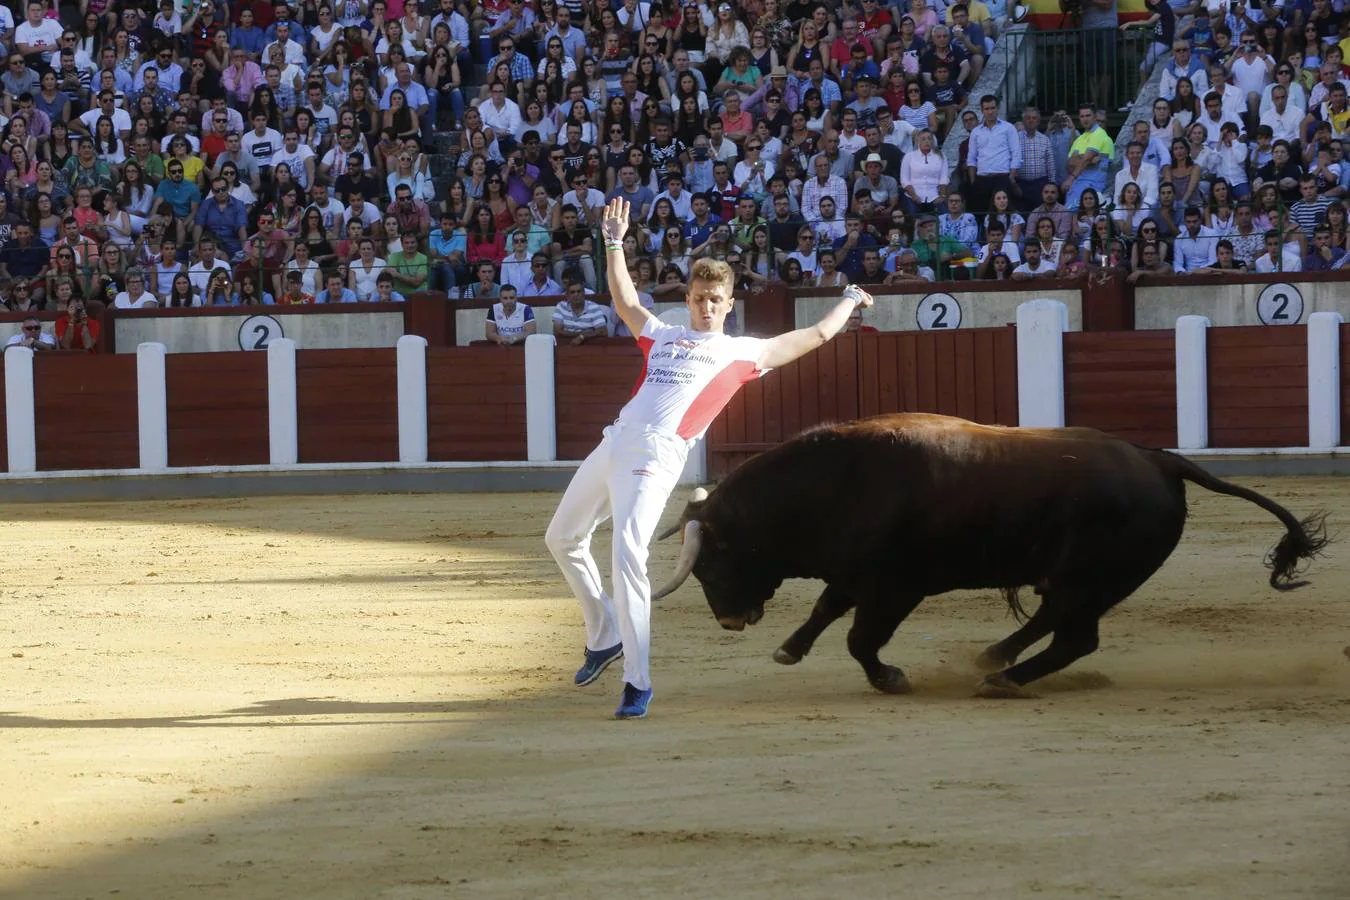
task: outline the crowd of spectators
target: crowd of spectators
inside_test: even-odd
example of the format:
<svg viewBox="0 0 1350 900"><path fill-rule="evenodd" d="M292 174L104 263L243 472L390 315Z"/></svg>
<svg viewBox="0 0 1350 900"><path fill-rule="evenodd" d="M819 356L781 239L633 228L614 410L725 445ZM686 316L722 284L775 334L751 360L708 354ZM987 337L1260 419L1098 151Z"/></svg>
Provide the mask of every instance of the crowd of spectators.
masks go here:
<svg viewBox="0 0 1350 900"><path fill-rule="evenodd" d="M527 298L598 290L595 226L606 198L625 196L633 207L626 259L644 299L680 299L691 261L710 255L732 264L745 291L769 284L825 286L974 278L1074 277L1094 268L1146 273L1334 268L1350 247L1344 198L1350 179L1341 141L1350 118L1344 64L1350 29L1344 4L1330 0L1149 3L1149 40L1142 76L1169 54L1151 117L1135 123L1121 162L1098 101L1048 116L1031 107L1006 122L994 95L970 97L1000 33L1026 10L987 0L711 0L299 0L161 0L157 6L90 0L66 8L32 0L17 28L0 7L0 44L6 52L0 157L0 303L22 312L97 302L124 307L395 301L430 287L497 304L490 313L498 341L525 334ZM1094 32L1115 31L1115 0L1086 0ZM436 132L452 132L454 145L433 176L430 141Z"/></svg>
<svg viewBox="0 0 1350 900"><path fill-rule="evenodd" d="M1350 186L1350 167L1343 144L1350 121L1346 56L1350 49L1350 6L1330 0L1250 0L1234 4L1203 0L1153 0L1144 19L1120 27L1147 29L1150 48L1140 67L1145 80L1161 62L1157 96L1147 116L1132 123L1125 163L1115 177L1110 196L1108 263L1130 269L1131 277L1157 272L1183 273L1321 271L1343 267L1350 244L1346 202Z"/></svg>

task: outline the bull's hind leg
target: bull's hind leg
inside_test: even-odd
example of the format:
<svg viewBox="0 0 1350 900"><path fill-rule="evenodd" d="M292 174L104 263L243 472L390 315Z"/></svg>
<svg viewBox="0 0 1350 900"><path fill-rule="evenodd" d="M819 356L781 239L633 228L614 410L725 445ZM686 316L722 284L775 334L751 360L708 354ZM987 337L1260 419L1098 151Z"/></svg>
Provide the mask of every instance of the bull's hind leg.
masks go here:
<svg viewBox="0 0 1350 900"><path fill-rule="evenodd" d="M836 585L827 585L818 599L807 621L794 632L773 654L773 660L785 665L795 664L810 652L816 640L826 628L853 608L854 601L851 595Z"/></svg>
<svg viewBox="0 0 1350 900"><path fill-rule="evenodd" d="M1099 619L1110 607L1116 604L1112 602L1089 604L1068 610L1054 623L1052 640L1048 647L1025 661L986 677L976 690L977 696L989 698L1011 698L1036 696L1023 690L1022 686L1060 670L1095 651L1099 644Z"/></svg>
<svg viewBox="0 0 1350 900"><path fill-rule="evenodd" d="M1016 631L1003 640L989 646L976 658L976 665L981 671L994 672L1014 664L1022 653L1050 633L1053 629L1055 616L1052 610L1057 608L1048 596L1043 597L1035 613Z"/></svg>
<svg viewBox="0 0 1350 900"><path fill-rule="evenodd" d="M909 693L912 689L902 670L882 663L877 652L887 644L898 626L923 599L923 595L893 595L886 592L875 592L858 604L853 623L848 635L848 646L851 654L862 666L869 682L874 688L887 693Z"/></svg>

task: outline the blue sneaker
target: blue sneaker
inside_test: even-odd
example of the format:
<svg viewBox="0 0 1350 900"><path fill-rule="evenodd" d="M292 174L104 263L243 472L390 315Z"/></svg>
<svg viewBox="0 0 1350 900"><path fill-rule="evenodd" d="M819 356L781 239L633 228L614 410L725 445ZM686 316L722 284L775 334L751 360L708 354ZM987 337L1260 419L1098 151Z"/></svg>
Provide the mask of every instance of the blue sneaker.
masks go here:
<svg viewBox="0 0 1350 900"><path fill-rule="evenodd" d="M652 697L652 689L640 690L626 682L620 704L615 713L615 719L625 719L642 718L646 716L649 703Z"/></svg>
<svg viewBox="0 0 1350 900"><path fill-rule="evenodd" d="M623 654L622 643L604 650L594 651L589 648L585 649L584 662L577 672L574 679L576 686L586 686L595 681L611 663L621 658Z"/></svg>

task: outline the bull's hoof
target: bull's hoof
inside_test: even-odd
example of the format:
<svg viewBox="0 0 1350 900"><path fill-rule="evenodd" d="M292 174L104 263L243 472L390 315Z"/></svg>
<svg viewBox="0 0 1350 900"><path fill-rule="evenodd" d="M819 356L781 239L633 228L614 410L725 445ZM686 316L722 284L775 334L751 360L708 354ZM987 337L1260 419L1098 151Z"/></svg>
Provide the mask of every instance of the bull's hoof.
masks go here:
<svg viewBox="0 0 1350 900"><path fill-rule="evenodd" d="M1012 682L1004 675L1000 673L985 677L974 692L976 697L988 699L1035 699L1037 695Z"/></svg>
<svg viewBox="0 0 1350 900"><path fill-rule="evenodd" d="M781 646L774 651L772 657L775 662L784 665L794 665L801 661L803 657L788 650L785 646Z"/></svg>
<svg viewBox="0 0 1350 900"><path fill-rule="evenodd" d="M892 666L883 666L883 672L877 677L869 677L869 683L879 691L890 694L907 694L913 691L912 685L900 669Z"/></svg>
<svg viewBox="0 0 1350 900"><path fill-rule="evenodd" d="M985 673L992 673L1000 671L1013 663L1016 659L1007 659L996 649L998 645L992 645L980 653L975 660L975 664L978 670Z"/></svg>

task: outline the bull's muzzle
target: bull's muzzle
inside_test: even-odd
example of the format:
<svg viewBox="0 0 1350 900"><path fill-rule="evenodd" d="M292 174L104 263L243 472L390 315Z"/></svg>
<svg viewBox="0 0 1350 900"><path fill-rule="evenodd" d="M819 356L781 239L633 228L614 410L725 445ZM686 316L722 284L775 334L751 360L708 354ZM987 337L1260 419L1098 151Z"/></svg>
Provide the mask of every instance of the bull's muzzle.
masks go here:
<svg viewBox="0 0 1350 900"><path fill-rule="evenodd" d="M743 616L720 616L716 619L725 630L743 631L747 625L755 625L763 618L764 610L761 605Z"/></svg>

